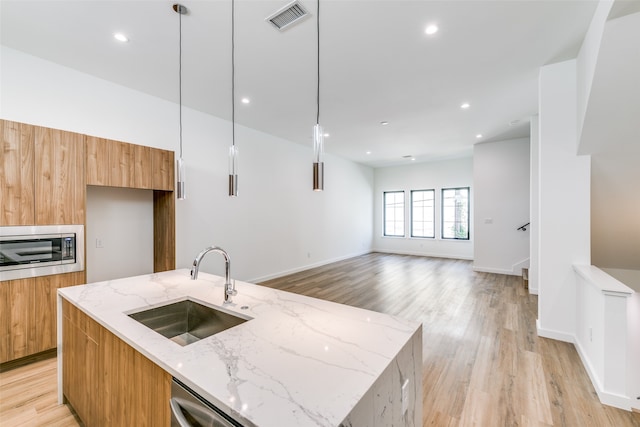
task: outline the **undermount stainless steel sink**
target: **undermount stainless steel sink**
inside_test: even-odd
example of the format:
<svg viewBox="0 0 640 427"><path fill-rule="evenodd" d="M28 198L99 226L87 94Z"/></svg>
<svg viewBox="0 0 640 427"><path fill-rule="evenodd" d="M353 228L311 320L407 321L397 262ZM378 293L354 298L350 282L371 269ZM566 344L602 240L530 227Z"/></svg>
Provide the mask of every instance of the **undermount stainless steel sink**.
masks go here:
<svg viewBox="0 0 640 427"><path fill-rule="evenodd" d="M217 309L211 308L190 300L181 301L135 313L129 314L130 317L162 335L183 346L190 344L243 323L248 320Z"/></svg>

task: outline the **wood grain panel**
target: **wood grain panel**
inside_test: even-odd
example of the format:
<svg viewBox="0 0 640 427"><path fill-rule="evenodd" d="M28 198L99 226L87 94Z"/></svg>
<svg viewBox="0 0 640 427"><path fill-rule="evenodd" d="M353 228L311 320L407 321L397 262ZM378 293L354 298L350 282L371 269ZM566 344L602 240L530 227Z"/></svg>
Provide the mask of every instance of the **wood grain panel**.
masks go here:
<svg viewBox="0 0 640 427"><path fill-rule="evenodd" d="M85 219L85 204L86 194L84 164L84 143L82 135L68 132L40 127L35 127L35 185L36 224L41 225L64 224L83 224Z"/></svg>
<svg viewBox="0 0 640 427"><path fill-rule="evenodd" d="M134 152L134 156L133 187L141 189L152 189L152 149L153 148L139 145L132 145Z"/></svg>
<svg viewBox="0 0 640 427"><path fill-rule="evenodd" d="M174 152L165 150L155 149L152 152L152 157L153 179L152 186L154 190L174 191Z"/></svg>
<svg viewBox="0 0 640 427"><path fill-rule="evenodd" d="M109 181L111 186L118 187L135 188L134 181L134 172L135 162L133 145L127 143L116 141L109 141L109 154L110 176Z"/></svg>
<svg viewBox="0 0 640 427"><path fill-rule="evenodd" d="M57 347L57 289L61 288L85 283L85 272L74 272L65 274L45 276L35 278L34 289L33 313L31 321L35 323L35 333L34 344L32 349L34 353L43 351Z"/></svg>
<svg viewBox="0 0 640 427"><path fill-rule="evenodd" d="M86 185L108 186L110 173L109 164L109 143L106 139L90 136L85 136L86 154Z"/></svg>
<svg viewBox="0 0 640 427"><path fill-rule="evenodd" d="M34 279L30 278L1 282L3 300L0 301L0 305L4 314L0 317L3 323L0 327L0 332L2 335L1 342L6 343L0 351L0 363L26 356L33 353L33 346L35 335L35 323L29 319L32 315L34 295Z"/></svg>
<svg viewBox="0 0 640 427"><path fill-rule="evenodd" d="M174 193L169 191L162 191L154 190L154 272L166 271L175 269L175 200Z"/></svg>
<svg viewBox="0 0 640 427"><path fill-rule="evenodd" d="M64 395L86 425L107 426L170 426L170 415L168 403L170 395L171 376L148 359L65 300L63 304L64 319L63 372Z"/></svg>
<svg viewBox="0 0 640 427"><path fill-rule="evenodd" d="M17 225L30 225L34 224L34 140L34 127L26 124L0 120L0 135L2 139L2 159L0 163L0 226Z"/></svg>

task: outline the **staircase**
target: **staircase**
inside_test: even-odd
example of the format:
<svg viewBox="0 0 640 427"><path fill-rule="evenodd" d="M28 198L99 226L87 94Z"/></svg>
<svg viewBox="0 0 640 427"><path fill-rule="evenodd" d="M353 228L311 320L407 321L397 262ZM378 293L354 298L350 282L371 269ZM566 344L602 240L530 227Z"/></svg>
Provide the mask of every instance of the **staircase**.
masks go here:
<svg viewBox="0 0 640 427"><path fill-rule="evenodd" d="M528 268L523 268L522 270L522 274L524 289L527 290L528 290Z"/></svg>

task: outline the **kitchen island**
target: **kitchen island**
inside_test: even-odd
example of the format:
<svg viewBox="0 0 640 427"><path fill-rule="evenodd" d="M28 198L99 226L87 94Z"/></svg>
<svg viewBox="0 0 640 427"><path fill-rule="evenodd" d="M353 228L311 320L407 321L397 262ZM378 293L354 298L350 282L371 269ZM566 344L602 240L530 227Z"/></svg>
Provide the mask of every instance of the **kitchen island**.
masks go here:
<svg viewBox="0 0 640 427"><path fill-rule="evenodd" d="M200 272L198 280L191 280L189 269L177 270L60 289L58 293L58 329L59 401L63 402L67 393L63 384L84 384L92 381L65 381L78 364L96 359L109 366L111 355L94 350L96 357L78 356L65 334L72 335L63 325L64 320L84 325L93 322L118 339L170 376L178 380L242 425L259 427L278 426L420 426L422 418L422 326L418 323L387 315L242 282L236 281L237 294L231 304L223 304L224 278ZM131 318L129 314L187 299L249 320L216 334L184 346L172 341ZM99 383L104 377L99 370L89 368L87 375L95 375ZM72 310L87 316L88 322L75 320ZM154 411L168 411L168 397L161 396L166 405ZM93 346L95 339L84 340ZM149 394L167 391L148 390ZM114 396L118 390L107 390Z"/></svg>

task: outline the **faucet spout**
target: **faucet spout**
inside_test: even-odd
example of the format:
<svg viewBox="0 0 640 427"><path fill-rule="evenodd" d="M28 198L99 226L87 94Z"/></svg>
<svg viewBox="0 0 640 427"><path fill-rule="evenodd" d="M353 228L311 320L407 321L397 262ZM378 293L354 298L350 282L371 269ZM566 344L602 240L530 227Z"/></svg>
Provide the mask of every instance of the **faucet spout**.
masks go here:
<svg viewBox="0 0 640 427"><path fill-rule="evenodd" d="M215 246L210 246L201 251L194 260L191 269L191 280L197 280L200 263L206 254L210 252L218 252L224 257L225 263L225 282L224 303L232 303L232 298L230 297L237 295L237 291L235 288L235 281L230 278L230 265L231 263L230 258L226 251L219 247Z"/></svg>

